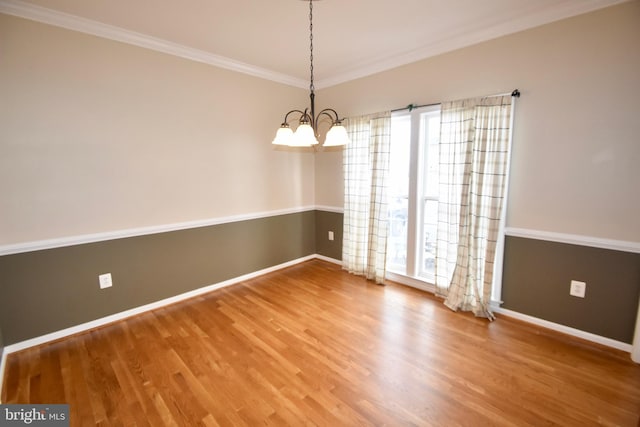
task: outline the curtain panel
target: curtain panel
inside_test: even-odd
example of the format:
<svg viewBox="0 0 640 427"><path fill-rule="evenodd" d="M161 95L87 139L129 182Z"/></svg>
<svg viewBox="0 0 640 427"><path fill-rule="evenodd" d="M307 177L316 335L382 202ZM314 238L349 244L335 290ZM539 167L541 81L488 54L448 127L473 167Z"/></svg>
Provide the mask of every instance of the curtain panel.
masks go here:
<svg viewBox="0 0 640 427"><path fill-rule="evenodd" d="M440 183L436 259L436 293L445 298L445 305L454 310L471 311L477 316L495 319L489 307L492 288L495 256L506 185L510 149L512 96L497 96L442 103L441 113L440 170Z"/></svg>
<svg viewBox="0 0 640 427"><path fill-rule="evenodd" d="M343 162L345 184L344 193L343 268L351 273L361 275L380 284L384 284L386 269L386 254L388 227L387 181L390 151L390 134L391 120L390 112L376 114L346 119L346 126L351 141L345 148Z"/></svg>

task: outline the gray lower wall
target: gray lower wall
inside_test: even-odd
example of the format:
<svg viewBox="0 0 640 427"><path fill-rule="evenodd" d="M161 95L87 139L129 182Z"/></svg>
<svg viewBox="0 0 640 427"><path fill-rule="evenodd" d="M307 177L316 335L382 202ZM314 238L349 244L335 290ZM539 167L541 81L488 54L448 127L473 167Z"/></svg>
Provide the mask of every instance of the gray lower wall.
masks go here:
<svg viewBox="0 0 640 427"><path fill-rule="evenodd" d="M640 254L532 239L506 236L502 296L504 308L626 343L632 344L640 290ZM586 282L586 294L584 299L569 295L571 279Z"/></svg>
<svg viewBox="0 0 640 427"><path fill-rule="evenodd" d="M505 244L502 297L504 303L502 307L514 311L626 343L632 344L640 292L640 254L575 245L507 236ZM317 253L341 260L343 214L319 211L316 214L316 243ZM569 295L570 280L579 280L587 283L586 298L580 299ZM336 241L328 242L327 233L330 229L335 231Z"/></svg>
<svg viewBox="0 0 640 427"><path fill-rule="evenodd" d="M316 253L328 257L338 260L342 259L343 216L344 214L325 211L316 211L315 237L316 241ZM333 231L335 240L331 241L328 238L328 231Z"/></svg>
<svg viewBox="0 0 640 427"><path fill-rule="evenodd" d="M315 253L315 211L299 213L204 227L10 255L0 257L0 326L5 346L77 325L276 265ZM98 283L98 274L112 273L113 287L101 290Z"/></svg>
<svg viewBox="0 0 640 427"><path fill-rule="evenodd" d="M8 345L87 322L315 253L341 260L343 214L324 211L309 211L299 213L191 229L4 256L0 257L0 351ZM632 342L640 290L640 254L506 236L503 278L504 308L627 343ZM569 296L571 279L587 282L586 299ZM98 289L98 274L112 273L114 287L103 290ZM335 241L328 240L328 231L334 231Z"/></svg>

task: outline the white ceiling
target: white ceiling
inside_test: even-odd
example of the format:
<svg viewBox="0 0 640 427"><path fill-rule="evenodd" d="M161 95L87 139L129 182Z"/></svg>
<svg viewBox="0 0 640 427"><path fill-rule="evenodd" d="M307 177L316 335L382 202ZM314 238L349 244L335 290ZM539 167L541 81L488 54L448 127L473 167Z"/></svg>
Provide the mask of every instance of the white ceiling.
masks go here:
<svg viewBox="0 0 640 427"><path fill-rule="evenodd" d="M309 87L309 41L308 0L0 0L0 12L6 13L118 40L158 50L301 87ZM314 73L317 88L330 86L500 36L619 3L626 0L315 0L314 5Z"/></svg>

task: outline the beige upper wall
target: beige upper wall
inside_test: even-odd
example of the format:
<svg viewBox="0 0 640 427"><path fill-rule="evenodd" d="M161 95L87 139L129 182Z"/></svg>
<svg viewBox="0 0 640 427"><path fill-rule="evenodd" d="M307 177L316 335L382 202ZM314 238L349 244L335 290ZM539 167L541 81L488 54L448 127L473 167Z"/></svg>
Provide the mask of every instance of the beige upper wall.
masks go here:
<svg viewBox="0 0 640 427"><path fill-rule="evenodd" d="M343 206L341 151L312 154L274 151L269 143L284 111L308 101L306 91L285 86L136 47L0 14L0 245L314 205ZM518 100L508 221L510 226L640 242L640 168L636 167L640 158L640 48L640 2L635 1L474 46L318 92L318 107L331 106L344 115L356 115L418 103L426 103L483 95L519 88L524 96Z"/></svg>
<svg viewBox="0 0 640 427"><path fill-rule="evenodd" d="M634 1L501 38L320 91L316 99L347 116L398 108L413 103L430 103L479 96L520 89L522 97L517 101L507 226L629 241L640 242L640 2ZM318 205L343 206L341 154L325 153L316 156L316 201Z"/></svg>
<svg viewBox="0 0 640 427"><path fill-rule="evenodd" d="M117 42L0 14L0 245L48 239L309 206L315 203L313 154L275 151L270 143L284 113L294 105L302 105L308 100L306 91Z"/></svg>

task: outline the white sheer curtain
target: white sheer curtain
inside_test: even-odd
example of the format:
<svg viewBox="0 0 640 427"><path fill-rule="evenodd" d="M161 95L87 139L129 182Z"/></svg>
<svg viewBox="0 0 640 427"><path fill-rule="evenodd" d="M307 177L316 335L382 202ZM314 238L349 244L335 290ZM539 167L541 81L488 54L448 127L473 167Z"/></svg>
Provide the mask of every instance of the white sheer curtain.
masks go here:
<svg viewBox="0 0 640 427"><path fill-rule="evenodd" d="M351 142L345 147L343 164L344 170L345 188L344 203L343 268L354 274L362 275L380 284L384 283L386 268L386 251L388 228L388 213L386 193L390 146L390 111L378 114L346 119L346 126Z"/></svg>
<svg viewBox="0 0 640 427"><path fill-rule="evenodd" d="M512 96L497 96L442 103L441 113L440 172L440 184L436 260L436 293L445 298L445 305L454 310L472 311L476 316L494 318L489 306L492 288L496 245L507 177L510 146L512 101Z"/></svg>

